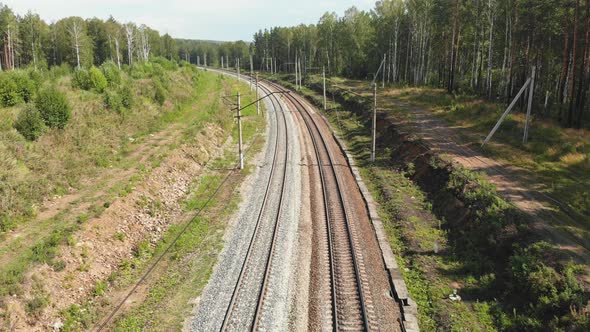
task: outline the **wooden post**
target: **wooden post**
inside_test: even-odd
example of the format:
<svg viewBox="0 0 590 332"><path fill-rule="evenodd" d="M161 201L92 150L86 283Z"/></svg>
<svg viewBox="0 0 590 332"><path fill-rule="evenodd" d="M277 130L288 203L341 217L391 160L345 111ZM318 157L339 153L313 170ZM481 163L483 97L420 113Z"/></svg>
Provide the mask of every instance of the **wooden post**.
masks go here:
<svg viewBox="0 0 590 332"><path fill-rule="evenodd" d="M258 77L258 73L256 73L256 98L258 99L257 102L257 114L260 115L260 104L259 91L258 87L259 83Z"/></svg>
<svg viewBox="0 0 590 332"><path fill-rule="evenodd" d="M324 111L328 110L327 109L326 92L326 80L325 71L325 67L323 67L323 95L324 107Z"/></svg>
<svg viewBox="0 0 590 332"><path fill-rule="evenodd" d="M482 144L482 146L489 142L489 141L500 126L501 124L512 109L515 105L517 101L528 86L531 80L529 77L517 95L513 100L509 106L501 117L496 124L492 130L488 135Z"/></svg>
<svg viewBox="0 0 590 332"><path fill-rule="evenodd" d="M254 90L253 89L253 86L252 82L254 78L253 67L253 58L251 54L250 57L250 71L251 69L250 78L250 91ZM257 89L256 94L258 91Z"/></svg>
<svg viewBox="0 0 590 332"><path fill-rule="evenodd" d="M375 162L376 142L376 119L377 99L377 82L373 83L374 91L374 99L373 112L372 133L372 147L371 158L371 162Z"/></svg>
<svg viewBox="0 0 590 332"><path fill-rule="evenodd" d="M383 70L382 86L383 89L385 86L385 78L386 72L387 71ZM386 54L384 54L383 63L384 65L386 62Z"/></svg>
<svg viewBox="0 0 590 332"><path fill-rule="evenodd" d="M525 124L523 139L523 144L526 144L528 140L529 127L530 123L530 119L534 89L535 76L536 72L536 68L534 65L532 69L531 82L529 88L529 94L527 110Z"/></svg>
<svg viewBox="0 0 590 332"><path fill-rule="evenodd" d="M297 62L298 64L297 59L297 55L296 53L295 62L295 80L296 90L298 90L298 69Z"/></svg>
<svg viewBox="0 0 590 332"><path fill-rule="evenodd" d="M241 171L244 167L244 159L242 147L242 134L241 113L241 101L240 94L238 91L237 98L237 110L238 126L239 146L239 166Z"/></svg>

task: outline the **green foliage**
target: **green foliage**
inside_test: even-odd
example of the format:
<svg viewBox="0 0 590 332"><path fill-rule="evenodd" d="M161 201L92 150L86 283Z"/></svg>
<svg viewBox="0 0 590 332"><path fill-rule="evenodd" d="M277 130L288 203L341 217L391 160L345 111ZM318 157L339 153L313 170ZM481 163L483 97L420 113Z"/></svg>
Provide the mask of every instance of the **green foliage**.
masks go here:
<svg viewBox="0 0 590 332"><path fill-rule="evenodd" d="M46 126L40 112L32 105L28 105L20 112L14 124L14 128L20 133L27 139L31 141L35 141L43 134L46 129Z"/></svg>
<svg viewBox="0 0 590 332"><path fill-rule="evenodd" d="M110 61L103 63L100 68L107 81L110 87L121 84L121 75L120 71L115 63L111 61Z"/></svg>
<svg viewBox="0 0 590 332"><path fill-rule="evenodd" d="M509 292L515 298L525 302L524 310L515 321L515 329L525 329L536 328L547 323L553 325L552 330L562 328L570 324L572 320L588 320L588 315L575 318L572 311L584 308L590 298L576 277L581 268L571 263L558 269L553 266L547 265L556 260L552 258L554 254L552 246L545 242L538 242L517 251L510 259L511 282ZM548 322L553 316L557 318Z"/></svg>
<svg viewBox="0 0 590 332"><path fill-rule="evenodd" d="M121 113L124 107L122 102L122 98L116 90L115 90L110 89L105 91L104 98L105 102L105 106L111 110Z"/></svg>
<svg viewBox="0 0 590 332"><path fill-rule="evenodd" d="M30 102L32 99L37 89L37 86L33 80L31 80L27 72L18 70L16 71L4 72L0 73L0 104L3 106L13 106L23 102Z"/></svg>
<svg viewBox="0 0 590 332"><path fill-rule="evenodd" d="M128 109L132 108L134 104L134 97L133 92L130 86L129 85L131 84L125 84L121 89L120 91L121 101L124 107Z"/></svg>
<svg viewBox="0 0 590 332"><path fill-rule="evenodd" d="M87 70L83 69L78 69L80 70L75 70L72 76L72 87L79 89L86 90L90 90L91 88L91 84L90 80L89 73Z"/></svg>
<svg viewBox="0 0 590 332"><path fill-rule="evenodd" d="M51 128L56 128L63 129L71 117L71 108L66 96L54 87L49 87L39 92L35 102L36 107L39 111L46 125Z"/></svg>
<svg viewBox="0 0 590 332"><path fill-rule="evenodd" d="M154 94L154 101L156 101L159 105L163 105L168 95L168 91L164 88L164 86L160 80L155 80L154 85L155 89Z"/></svg>
<svg viewBox="0 0 590 332"><path fill-rule="evenodd" d="M75 71L72 77L72 86L79 89L86 90L90 91L91 90L101 93L106 89L109 84L104 74L97 67L92 67L88 70L82 69ZM108 73L115 75L111 72Z"/></svg>
<svg viewBox="0 0 590 332"><path fill-rule="evenodd" d="M104 74L97 68L93 66L89 71L88 73L90 85L91 89L95 90L97 92L101 93L107 88L108 84L107 80Z"/></svg>

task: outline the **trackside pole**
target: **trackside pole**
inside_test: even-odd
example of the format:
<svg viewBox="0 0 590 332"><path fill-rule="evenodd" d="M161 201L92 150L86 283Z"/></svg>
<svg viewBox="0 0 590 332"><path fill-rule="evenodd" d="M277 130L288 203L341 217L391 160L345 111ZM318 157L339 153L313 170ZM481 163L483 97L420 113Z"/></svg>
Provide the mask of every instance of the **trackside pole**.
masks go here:
<svg viewBox="0 0 590 332"><path fill-rule="evenodd" d="M250 72L251 70L250 77L250 91L254 90L253 89L253 82L252 82L254 78L253 67L253 58L254 57L250 56ZM256 93L258 92L257 90Z"/></svg>
<svg viewBox="0 0 590 332"><path fill-rule="evenodd" d="M258 85L259 85L258 74L257 72L256 74L256 97L258 98L259 92ZM260 100L258 99L257 102L257 114L260 115Z"/></svg>
<svg viewBox="0 0 590 332"><path fill-rule="evenodd" d="M239 91L237 94L237 110L238 126L239 146L239 164L240 170L243 170L244 166L244 161L242 145L243 144L242 137L242 133L241 112L241 99Z"/></svg>
<svg viewBox="0 0 590 332"><path fill-rule="evenodd" d="M534 91L534 84L535 80L536 68L534 65L532 69L531 81L529 89L529 92L526 118L525 122L525 126L523 138L523 144L526 144L528 140L528 136L530 123L530 119L532 106L532 103Z"/></svg>
<svg viewBox="0 0 590 332"><path fill-rule="evenodd" d="M326 80L325 71L325 67L323 67L323 95L324 107L324 111L328 110L327 109L326 92Z"/></svg>
<svg viewBox="0 0 590 332"><path fill-rule="evenodd" d="M240 58L237 58L237 78L239 82L240 79Z"/></svg>
<svg viewBox="0 0 590 332"><path fill-rule="evenodd" d="M482 144L482 146L483 146L488 143L506 117L515 105L517 101L525 90L529 85L531 81L531 77L530 79L529 77L523 86L504 113L500 118L492 130L488 135Z"/></svg>
<svg viewBox="0 0 590 332"><path fill-rule="evenodd" d="M376 148L376 119L377 99L377 82L373 83L374 91L374 100L373 111L372 132L372 147L371 158L371 162L375 162Z"/></svg>

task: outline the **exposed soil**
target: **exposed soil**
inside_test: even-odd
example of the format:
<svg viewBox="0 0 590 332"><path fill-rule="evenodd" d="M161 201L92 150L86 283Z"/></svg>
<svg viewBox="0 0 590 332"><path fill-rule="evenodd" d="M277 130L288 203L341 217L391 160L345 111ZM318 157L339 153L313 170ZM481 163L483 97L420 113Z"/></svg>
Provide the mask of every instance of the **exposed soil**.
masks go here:
<svg viewBox="0 0 590 332"><path fill-rule="evenodd" d="M182 220L183 208L181 204L195 178L203 173L203 167L211 157L221 150L224 138L221 128L211 125L201 132L195 143L188 146L183 146L169 153L169 157L158 167L151 172L128 196L116 199L100 217L93 219L82 225L82 229L75 234L72 245L60 247L57 257L65 263L65 268L58 272L46 264L35 267L26 275L22 295L5 300L8 310L7 317L8 321L1 324L16 330L42 331L59 321L60 312L72 304L81 302L90 298L97 282L104 280L113 272L117 270L122 261L131 257L141 241L156 242L171 225ZM38 291L32 286L36 280L42 280L42 292L47 296L50 304L34 319L25 313L26 302L38 296ZM137 150L136 155L140 160L146 158L150 155ZM115 177L108 180L113 183L122 179L124 175L119 180ZM147 144L145 149L153 148ZM167 139L174 139L172 134ZM209 151L208 155L202 152Z"/></svg>

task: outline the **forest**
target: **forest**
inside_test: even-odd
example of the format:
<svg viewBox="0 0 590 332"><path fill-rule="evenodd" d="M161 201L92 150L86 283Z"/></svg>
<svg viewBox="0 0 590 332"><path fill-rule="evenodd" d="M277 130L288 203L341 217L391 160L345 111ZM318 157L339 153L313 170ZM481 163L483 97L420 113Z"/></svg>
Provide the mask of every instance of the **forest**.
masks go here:
<svg viewBox="0 0 590 332"><path fill-rule="evenodd" d="M333 12L325 13L315 25L301 25L293 27L275 27L255 32L250 52L246 46L235 43L221 44L185 44L181 53L193 53L193 62L209 53L210 65L220 65L223 57L235 67L235 59L241 57L243 69L249 69L249 52L253 56L255 69L273 72L294 72L296 61L301 62L302 74L319 73L324 67L329 75L365 79L372 79L381 62L385 60L382 79L388 84L443 87L453 93L464 92L507 103L515 96L536 66L534 101L537 115L555 119L565 127L588 127L590 121L587 102L590 85L590 1L570 0L385 0L376 2L374 9L368 12L352 7L341 16Z"/></svg>
<svg viewBox="0 0 590 332"><path fill-rule="evenodd" d="M169 59L174 59L178 58L176 42L168 33L163 35L145 25L139 25L130 22L125 24L118 22L112 17L105 21L97 18L85 19L78 17L68 17L48 25L38 14L28 12L23 16L15 14L10 8L0 3L0 29L2 36L0 43L0 70L12 70L31 66L35 69L43 69L64 64L78 68L89 67L93 65L99 65L107 61L113 61L120 68L124 65L131 65L136 62L159 56Z"/></svg>
<svg viewBox="0 0 590 332"><path fill-rule="evenodd" d="M572 0L411 0L386 0L376 2L374 9L368 12L352 7L341 16L333 12L325 13L315 25L301 25L293 27L275 27L259 31L253 35L253 42L215 42L173 39L169 34L162 35L145 25L118 22L112 18L106 20L71 17L49 24L31 11L23 16L16 15L6 6L0 7L0 29L3 33L0 48L1 67L5 70L28 66L43 68L66 63L74 67L87 67L111 60L120 66L153 56L184 60L196 64L235 66L239 57L243 69L249 69L249 56L253 57L254 69L272 72L294 72L296 61L301 61L303 74L320 72L324 67L329 75L371 79L384 59L384 69L380 78L389 84L444 87L450 92L466 92L509 103L536 67L534 102L539 115L557 120L565 127L588 127L590 120L587 102L590 85L590 1Z"/></svg>

